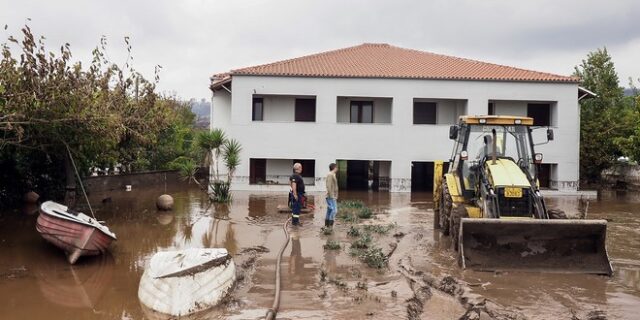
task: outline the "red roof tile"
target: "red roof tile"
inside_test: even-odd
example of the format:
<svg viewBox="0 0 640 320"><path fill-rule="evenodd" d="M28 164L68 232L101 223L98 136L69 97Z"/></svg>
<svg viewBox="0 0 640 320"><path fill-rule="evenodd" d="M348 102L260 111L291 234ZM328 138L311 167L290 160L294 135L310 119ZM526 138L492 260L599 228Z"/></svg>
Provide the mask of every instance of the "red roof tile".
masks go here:
<svg viewBox="0 0 640 320"><path fill-rule="evenodd" d="M578 78L517 68L427 52L402 48L385 44L376 44L367 43L357 46L340 49L262 65L233 70L228 73L217 75L212 78L213 85L223 79L235 75L284 76L359 78L397 78L420 79L461 80L516 81L533 82L579 82Z"/></svg>

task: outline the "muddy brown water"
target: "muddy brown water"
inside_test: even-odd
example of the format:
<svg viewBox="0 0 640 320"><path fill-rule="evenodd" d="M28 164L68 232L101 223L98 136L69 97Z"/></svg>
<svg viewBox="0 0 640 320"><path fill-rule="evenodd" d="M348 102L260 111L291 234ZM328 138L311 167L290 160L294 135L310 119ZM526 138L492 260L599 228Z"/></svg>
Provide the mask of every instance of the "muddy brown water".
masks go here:
<svg viewBox="0 0 640 320"><path fill-rule="evenodd" d="M349 240L346 235L347 226L339 222L334 235L322 236L318 230L323 223L325 206L321 195L315 195L317 207L315 214L303 217L304 226L292 232L292 241L284 252L282 267L283 285L280 319L392 319L408 317L406 301L415 296L413 285L398 269L399 264L411 265L413 270L439 277L451 275L468 288L468 297L489 300L529 319L581 319L603 314L609 319L639 319L640 312L640 194L608 192L589 204L588 217L609 219L608 248L614 269L614 277L528 273L489 273L458 269L449 239L434 233L431 193L406 194L342 192L342 199L363 199L377 214L376 223L396 223L397 227L390 234L402 232L387 269L380 271L366 267L349 255ZM284 239L282 224L287 215L276 213L276 205L285 203L287 197L278 193L235 193L232 206L210 206L201 192L193 188L175 187L167 191L175 197L175 210L164 214L155 210L155 198L164 192L163 188L97 194L90 196L98 218L105 221L118 237L107 256L81 259L77 265L68 266L62 252L43 241L35 230L34 207L0 213L0 319L160 319L164 317L141 307L137 297L138 284L146 264L154 252L191 247L226 247L244 269L244 276L225 304L195 317L205 319L257 319L263 317L273 298L275 261L276 254ZM418 317L425 319L458 319L466 310L457 300L433 289L422 305ZM549 206L561 208L572 214L583 212L586 205L577 198L548 198ZM341 241L342 250L326 252L322 247L327 239ZM394 240L390 235L377 239L385 252ZM261 245L268 249L255 251L247 250ZM328 275L323 282L322 270Z"/></svg>

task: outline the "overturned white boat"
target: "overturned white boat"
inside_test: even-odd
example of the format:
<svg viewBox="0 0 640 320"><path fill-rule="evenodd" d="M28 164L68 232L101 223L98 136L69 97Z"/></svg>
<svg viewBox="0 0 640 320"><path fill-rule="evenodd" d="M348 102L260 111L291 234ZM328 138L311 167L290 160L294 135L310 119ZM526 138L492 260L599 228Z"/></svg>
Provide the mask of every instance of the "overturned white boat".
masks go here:
<svg viewBox="0 0 640 320"><path fill-rule="evenodd" d="M149 265L145 270L139 285L138 297L143 305L158 312L175 316L182 316L208 309L218 304L226 295L235 282L235 265L228 251L223 248L193 248L184 250L161 252L155 254L151 259Z"/></svg>

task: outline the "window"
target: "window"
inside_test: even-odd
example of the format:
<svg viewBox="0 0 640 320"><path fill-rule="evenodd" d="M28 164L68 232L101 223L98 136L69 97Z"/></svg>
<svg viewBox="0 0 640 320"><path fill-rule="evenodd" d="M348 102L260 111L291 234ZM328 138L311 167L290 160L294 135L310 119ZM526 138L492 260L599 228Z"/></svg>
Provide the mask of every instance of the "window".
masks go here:
<svg viewBox="0 0 640 320"><path fill-rule="evenodd" d="M255 121L263 121L264 111L264 107L263 98L253 98L252 113L252 120Z"/></svg>
<svg viewBox="0 0 640 320"><path fill-rule="evenodd" d="M250 159L250 184L262 184L266 182L266 159Z"/></svg>
<svg viewBox="0 0 640 320"><path fill-rule="evenodd" d="M292 163L292 165L296 163L300 163L302 165L303 171L301 175L303 177L315 178L315 160L306 160L294 159Z"/></svg>
<svg viewBox="0 0 640 320"><path fill-rule="evenodd" d="M315 98L296 98L295 101L295 121L306 122L316 122L316 102Z"/></svg>
<svg viewBox="0 0 640 320"><path fill-rule="evenodd" d="M373 123L374 119L373 112L373 101L351 101L350 112L350 123Z"/></svg>
<svg viewBox="0 0 640 320"><path fill-rule="evenodd" d="M551 126L551 108L550 104L529 103L527 107L527 116L534 119L533 124L535 126Z"/></svg>
<svg viewBox="0 0 640 320"><path fill-rule="evenodd" d="M437 104L434 102L414 102L413 111L413 124L436 124L436 119L437 121L436 114Z"/></svg>
<svg viewBox="0 0 640 320"><path fill-rule="evenodd" d="M495 104L493 102L489 102L488 105L488 115L493 115L497 114L495 112Z"/></svg>

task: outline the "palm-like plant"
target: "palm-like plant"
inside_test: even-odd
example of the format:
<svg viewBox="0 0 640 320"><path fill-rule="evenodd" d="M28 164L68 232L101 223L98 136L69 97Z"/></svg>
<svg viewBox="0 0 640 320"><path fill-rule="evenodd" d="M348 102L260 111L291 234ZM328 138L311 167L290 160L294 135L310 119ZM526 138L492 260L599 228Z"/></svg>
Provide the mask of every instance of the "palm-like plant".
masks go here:
<svg viewBox="0 0 640 320"><path fill-rule="evenodd" d="M199 133L196 140L198 145L201 149L205 150L204 166L211 166L213 163L215 179L219 181L219 168L218 164L220 155L221 153L221 149L227 140L225 133L222 129L214 129L210 131L206 131Z"/></svg>
<svg viewBox="0 0 640 320"><path fill-rule="evenodd" d="M240 163L240 153L242 149L241 145L238 141L234 139L230 139L225 142L223 148L223 157L226 167L228 171L227 181L230 185L234 172Z"/></svg>
<svg viewBox="0 0 640 320"><path fill-rule="evenodd" d="M182 156L173 160L169 165L172 169L178 170L178 173L182 180L189 182L187 183L195 182L198 186L202 187L201 183L196 179L196 175L198 171L198 166L195 161L190 158Z"/></svg>

